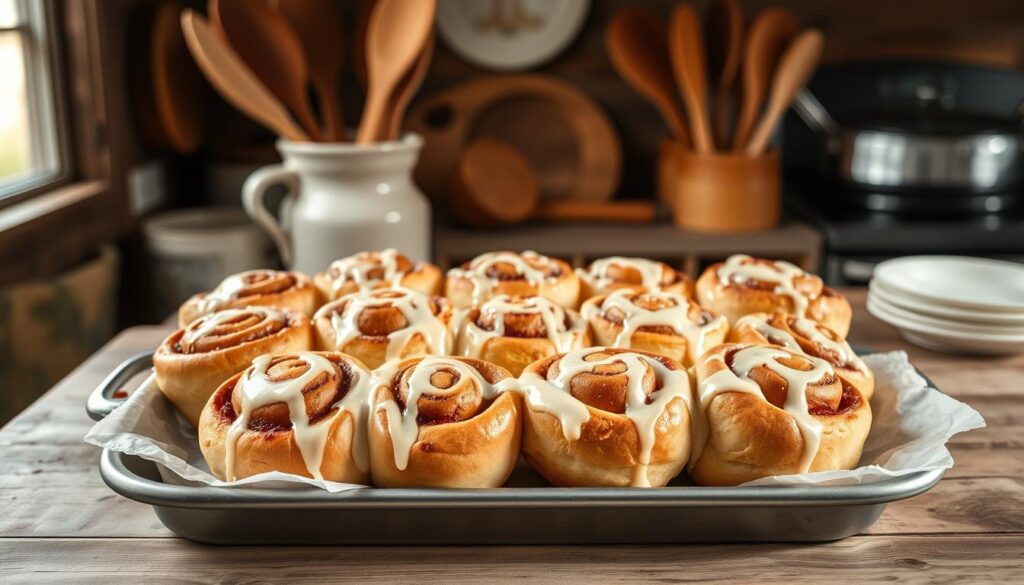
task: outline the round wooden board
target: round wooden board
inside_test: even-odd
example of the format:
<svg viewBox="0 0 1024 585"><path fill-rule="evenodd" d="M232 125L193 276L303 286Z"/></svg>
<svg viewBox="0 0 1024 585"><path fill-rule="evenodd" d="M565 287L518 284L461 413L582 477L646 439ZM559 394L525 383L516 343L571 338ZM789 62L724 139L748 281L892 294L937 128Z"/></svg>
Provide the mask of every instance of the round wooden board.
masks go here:
<svg viewBox="0 0 1024 585"><path fill-rule="evenodd" d="M593 100L572 86L548 76L538 75L499 75L477 79L440 92L417 104L408 117L406 128L422 135L425 143L416 172L417 182L433 198L443 200L464 146L480 137L494 138L510 145L522 153L535 171L542 200L605 201L612 198L618 186L621 170L621 148L613 127L605 114Z"/></svg>

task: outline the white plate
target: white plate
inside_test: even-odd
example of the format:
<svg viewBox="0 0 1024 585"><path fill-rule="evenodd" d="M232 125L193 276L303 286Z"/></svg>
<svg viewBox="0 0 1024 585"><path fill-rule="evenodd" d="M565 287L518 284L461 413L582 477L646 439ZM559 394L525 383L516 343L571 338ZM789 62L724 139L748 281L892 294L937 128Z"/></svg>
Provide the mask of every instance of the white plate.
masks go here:
<svg viewBox="0 0 1024 585"><path fill-rule="evenodd" d="M974 336L993 336L1024 339L1024 324L1015 324L997 325L960 322L921 314L914 311L905 309L891 303L883 297L872 292L868 295L870 301L891 315L922 325L956 333Z"/></svg>
<svg viewBox="0 0 1024 585"><path fill-rule="evenodd" d="M876 280L871 280L869 284L869 291L878 298L898 307L924 315L952 321L957 321L965 324L984 325L1016 325L1024 327L1024 313L997 312L963 309L936 304L894 291Z"/></svg>
<svg viewBox="0 0 1024 585"><path fill-rule="evenodd" d="M440 0L437 12L437 22L440 35L453 51L466 60L483 67L501 71L519 70L537 66L555 57L572 42L583 25L591 0Z"/></svg>
<svg viewBox="0 0 1024 585"><path fill-rule="evenodd" d="M1024 313L1024 265L1003 261L977 258L950 256L912 256L882 262L875 269L873 277L888 288L938 304L962 309Z"/></svg>
<svg viewBox="0 0 1024 585"><path fill-rule="evenodd" d="M869 299L867 306L869 312L879 319L897 328L902 336L909 342L927 349L946 352L982 355L1010 355L1024 353L1024 340L1018 342L996 341L970 336L959 336L947 330L939 330L910 323L893 316L879 308L877 304Z"/></svg>

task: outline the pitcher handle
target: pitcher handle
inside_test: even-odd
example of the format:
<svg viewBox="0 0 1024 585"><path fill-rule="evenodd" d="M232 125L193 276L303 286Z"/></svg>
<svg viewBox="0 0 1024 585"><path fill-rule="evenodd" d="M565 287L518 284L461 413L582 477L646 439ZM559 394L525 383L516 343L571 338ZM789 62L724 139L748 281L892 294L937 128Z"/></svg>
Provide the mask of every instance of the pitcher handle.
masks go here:
<svg viewBox="0 0 1024 585"><path fill-rule="evenodd" d="M299 176L296 172L281 165L273 165L258 169L247 178L242 189L242 199L245 210L255 221L265 229L277 247L282 260L286 267L291 267L293 257L290 239L287 232L278 220L266 207L264 198L270 188L276 185L283 185L287 190L285 198L293 198L297 195L299 186Z"/></svg>

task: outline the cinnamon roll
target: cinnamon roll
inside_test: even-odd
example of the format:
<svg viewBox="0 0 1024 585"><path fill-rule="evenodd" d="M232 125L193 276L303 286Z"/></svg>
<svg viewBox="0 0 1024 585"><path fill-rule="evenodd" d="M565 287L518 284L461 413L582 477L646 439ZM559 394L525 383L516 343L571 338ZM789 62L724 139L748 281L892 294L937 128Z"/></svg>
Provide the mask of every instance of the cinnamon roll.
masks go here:
<svg viewBox="0 0 1024 585"><path fill-rule="evenodd" d="M825 286L818 276L807 273L791 263L754 258L746 255L733 255L724 262L712 265L701 275L696 284L697 299L700 304L723 315L733 324L746 314L779 311L818 321L845 338L848 333L853 312L846 298L835 290Z"/></svg>
<svg viewBox="0 0 1024 585"><path fill-rule="evenodd" d="M478 306L488 299L501 294L524 296L543 296L565 308L575 308L580 292L579 278L566 262L529 251L520 254L509 252L494 252L483 254L457 268L448 271L446 283L446 295L459 310Z"/></svg>
<svg viewBox="0 0 1024 585"><path fill-rule="evenodd" d="M198 425L201 412L209 398L221 383L248 367L254 358L265 353L289 353L309 350L311 343L311 330L309 320L305 315L291 311L259 306L240 309L224 309L199 318L168 336L159 346L152 357L158 386L162 392L193 425Z"/></svg>
<svg viewBox="0 0 1024 585"><path fill-rule="evenodd" d="M630 288L641 292L650 291L660 291L678 294L688 298L694 298L694 281L687 275L675 270L665 263L643 258L623 257L616 256L596 260L583 269L576 270L581 282L582 293L581 300L585 300L598 295L604 295L623 288Z"/></svg>
<svg viewBox="0 0 1024 585"><path fill-rule="evenodd" d="M184 327L199 317L225 308L240 308L250 306L268 306L295 311L311 317L319 306L319 295L307 276L300 273L269 270L253 270L233 275L225 279L212 291L195 295L185 302L179 310L179 326Z"/></svg>
<svg viewBox="0 0 1024 585"><path fill-rule="evenodd" d="M409 289L397 288L383 288L349 294L325 305L315 315L313 321L315 329L317 349L345 352L358 358L371 368L377 368L386 361L428 354L450 354L452 345L449 327L452 311L443 297L431 296Z"/></svg>
<svg viewBox="0 0 1024 585"><path fill-rule="evenodd" d="M456 335L456 351L458 355L482 359L509 370L514 376L518 376L526 366L542 358L590 345L590 337L585 320L576 312L563 308L546 298L537 296L520 296L498 295L476 308L463 311L459 314L453 327Z"/></svg>
<svg viewBox="0 0 1024 585"><path fill-rule="evenodd" d="M202 413L199 428L200 447L212 473L221 480L233 481L266 472L275 471L343 483L367 483L369 469L365 422L366 418L365 406L370 374L359 360L338 352L303 352L292 355L264 355L255 359L252 366L223 383L211 397Z"/></svg>
<svg viewBox="0 0 1024 585"><path fill-rule="evenodd" d="M506 392L516 381L503 369L477 359L429 356L405 361L393 368L378 374L372 394L369 435L372 478L379 487L437 487L470 488L498 487L505 483L518 459L521 433L520 424L521 400L518 394Z"/></svg>
<svg viewBox="0 0 1024 585"><path fill-rule="evenodd" d="M675 360L689 368L704 351L724 342L729 326L725 318L700 307L697 303L678 294L666 292L637 292L630 289L619 289L609 294L592 298L583 304L581 312L593 331L595 343L599 345L652 352Z"/></svg>
<svg viewBox="0 0 1024 585"><path fill-rule="evenodd" d="M730 334L730 341L737 343L780 346L826 360L835 368L837 372L857 388L866 399L871 400L874 390L874 376L863 360L859 358L844 338L824 325L811 320L781 313L755 313L741 318L733 327Z"/></svg>
<svg viewBox="0 0 1024 585"><path fill-rule="evenodd" d="M441 294L442 277L440 269L436 266L427 262L414 262L395 249L391 248L380 251L365 251L332 262L327 269L315 275L313 281L326 300L335 300L347 294L380 288L401 287L414 290L429 295Z"/></svg>
<svg viewBox="0 0 1024 585"><path fill-rule="evenodd" d="M754 345L725 344L705 354L696 366L697 390L701 420L694 438L691 477L700 485L735 485L770 476L852 468L857 465L871 425L872 415L867 399L825 360L779 347Z"/></svg>
<svg viewBox="0 0 1024 585"><path fill-rule="evenodd" d="M687 372L673 360L647 352L596 347L545 358L529 366L519 378L520 390L525 395L523 441L523 454L527 462L553 484L563 486L623 486L662 487L679 473L689 459L691 428L691 385Z"/></svg>

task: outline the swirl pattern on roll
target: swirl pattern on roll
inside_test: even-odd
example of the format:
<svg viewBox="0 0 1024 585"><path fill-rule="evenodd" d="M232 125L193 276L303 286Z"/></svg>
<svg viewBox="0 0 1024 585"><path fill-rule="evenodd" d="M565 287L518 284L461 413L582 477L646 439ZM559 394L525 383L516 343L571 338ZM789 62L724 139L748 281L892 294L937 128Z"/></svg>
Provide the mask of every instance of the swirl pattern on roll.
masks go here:
<svg viewBox="0 0 1024 585"><path fill-rule="evenodd" d="M725 318L701 307L695 302L679 294L658 291L638 292L631 289L618 289L607 295L592 298L583 304L581 313L591 326L598 344L614 347L646 350L674 359L685 365L691 365L708 349L723 342L728 329L728 323Z"/></svg>
<svg viewBox="0 0 1024 585"><path fill-rule="evenodd" d="M860 392L836 372L826 360L774 346L725 344L706 354L697 368L697 392L701 424L695 425L694 452L691 462L696 480L703 482L733 484L764 476L842 468L856 465L870 426L870 408Z"/></svg>
<svg viewBox="0 0 1024 585"><path fill-rule="evenodd" d="M579 296L579 278L565 262L530 251L520 253L506 252L483 253L461 267L448 270L446 293L458 309L474 307L499 294L519 295L523 296L536 295L543 296L566 308L574 308Z"/></svg>
<svg viewBox="0 0 1024 585"><path fill-rule="evenodd" d="M524 455L547 478L558 485L624 485L647 487L664 485L682 469L689 456L691 389L688 374L673 360L649 353L612 348L596 347L574 351L534 363L520 377L520 390L524 395L528 415L524 441Z"/></svg>
<svg viewBox="0 0 1024 585"><path fill-rule="evenodd" d="M217 391L204 411L200 427L200 443L211 469L229 481L269 471L289 472L313 478L337 481L365 481L369 466L365 439L366 395L370 375L361 363L341 353L302 352L294 355L264 355L255 359L251 367L227 381Z"/></svg>
<svg viewBox="0 0 1024 585"><path fill-rule="evenodd" d="M504 483L513 468L519 452L519 397L508 392L517 382L504 370L486 362L469 358L428 356L407 361L378 373L371 411L370 439L374 481L379 485L474 487L495 487Z"/></svg>
<svg viewBox="0 0 1024 585"><path fill-rule="evenodd" d="M240 308L248 306L268 306L291 309L311 317L317 306L317 294L309 278L300 273L270 270L253 270L232 275L225 279L212 291L195 295L183 304L179 312L179 322L183 328L199 317L217 311L228 308Z"/></svg>
<svg viewBox="0 0 1024 585"><path fill-rule="evenodd" d="M396 287L364 291L347 295L322 307L314 317L319 346L323 349L342 351L360 358L371 368L375 368L387 361L419 355L435 354L442 355L452 353L452 341L448 326L452 313L444 297L431 297L410 289Z"/></svg>
<svg viewBox="0 0 1024 585"><path fill-rule="evenodd" d="M585 287L584 299L594 296L607 294L622 288L629 288L640 291L663 291L677 293L689 298L693 297L693 281L686 275L675 270L665 263L643 258L614 256L596 260L589 264L586 269L577 269L576 271Z"/></svg>
<svg viewBox="0 0 1024 585"><path fill-rule="evenodd" d="M402 287L430 295L439 292L441 276L440 271L436 266L423 262L414 262L394 248L379 251L365 251L332 262L326 270L314 276L314 281L327 299L334 300L348 294L371 291L379 288Z"/></svg>

